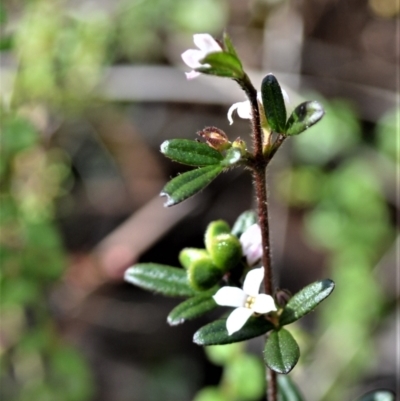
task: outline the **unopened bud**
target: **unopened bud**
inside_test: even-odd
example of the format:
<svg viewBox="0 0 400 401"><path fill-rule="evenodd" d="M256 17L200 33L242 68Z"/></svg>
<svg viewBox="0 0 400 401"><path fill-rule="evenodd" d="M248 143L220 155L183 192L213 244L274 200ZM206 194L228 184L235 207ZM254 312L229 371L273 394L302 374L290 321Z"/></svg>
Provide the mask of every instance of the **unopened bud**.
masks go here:
<svg viewBox="0 0 400 401"><path fill-rule="evenodd" d="M205 139L206 143L211 147L219 151L225 150L231 147L232 145L224 131L223 131L218 128L210 126L212 127L207 127L201 131L200 130L197 134Z"/></svg>
<svg viewBox="0 0 400 401"><path fill-rule="evenodd" d="M240 149L242 155L244 155L246 151L247 147L247 145L245 141L244 141L239 137L232 143L232 147Z"/></svg>

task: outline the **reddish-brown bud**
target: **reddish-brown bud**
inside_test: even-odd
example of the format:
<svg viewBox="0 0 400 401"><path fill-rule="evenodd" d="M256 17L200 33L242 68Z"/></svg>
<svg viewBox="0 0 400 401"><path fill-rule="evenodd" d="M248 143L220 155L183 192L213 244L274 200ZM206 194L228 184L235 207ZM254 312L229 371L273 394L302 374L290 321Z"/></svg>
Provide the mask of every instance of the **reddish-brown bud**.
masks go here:
<svg viewBox="0 0 400 401"><path fill-rule="evenodd" d="M212 127L207 127L197 133L200 137L204 138L207 144L211 147L219 151L225 150L231 147L231 143L228 138L224 131L223 131L218 128L210 126Z"/></svg>

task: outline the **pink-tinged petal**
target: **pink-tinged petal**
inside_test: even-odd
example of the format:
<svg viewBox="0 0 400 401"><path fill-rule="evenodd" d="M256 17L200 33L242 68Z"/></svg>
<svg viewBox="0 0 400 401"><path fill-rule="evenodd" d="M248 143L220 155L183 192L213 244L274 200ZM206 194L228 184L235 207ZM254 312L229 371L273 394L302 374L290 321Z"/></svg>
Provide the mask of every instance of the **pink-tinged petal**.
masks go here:
<svg viewBox="0 0 400 401"><path fill-rule="evenodd" d="M185 72L186 78L189 80L196 78L200 75L201 75L201 73L193 70L189 72Z"/></svg>
<svg viewBox="0 0 400 401"><path fill-rule="evenodd" d="M243 287L243 291L248 295L254 297L258 295L259 293L260 286L264 278L264 269L265 268L261 267L252 270L248 272L244 281Z"/></svg>
<svg viewBox="0 0 400 401"><path fill-rule="evenodd" d="M195 44L202 52L206 53L219 52L223 50L213 37L209 34L194 34L193 39Z"/></svg>
<svg viewBox="0 0 400 401"><path fill-rule="evenodd" d="M250 309L241 307L236 309L229 315L229 316L226 322L226 327L229 335L230 335L238 331L242 328L253 313L254 312Z"/></svg>
<svg viewBox="0 0 400 401"><path fill-rule="evenodd" d="M251 307L253 311L261 314L265 314L277 310L274 300L270 295L264 294L258 294L255 298L254 302Z"/></svg>
<svg viewBox="0 0 400 401"><path fill-rule="evenodd" d="M191 49L185 51L185 52L181 54L181 57L185 64L194 69L202 66L199 61L205 57L205 53L199 50Z"/></svg>
<svg viewBox="0 0 400 401"><path fill-rule="evenodd" d="M261 259L262 255L262 239L260 226L257 224L253 224L241 235L240 240L242 247L242 253L246 256L247 262L251 267L253 265Z"/></svg>
<svg viewBox="0 0 400 401"><path fill-rule="evenodd" d="M253 266L259 262L261 260L263 252L262 251L262 244L256 244L251 246L247 249L245 254L247 263L249 266Z"/></svg>
<svg viewBox="0 0 400 401"><path fill-rule="evenodd" d="M241 307L245 304L247 297L244 291L237 287L225 286L218 290L216 294L213 297L215 301L218 305L224 306L237 307Z"/></svg>
<svg viewBox="0 0 400 401"><path fill-rule="evenodd" d="M241 102L238 105L237 112L239 117L243 119L251 119L252 115L252 112L250 103L247 99L247 101Z"/></svg>

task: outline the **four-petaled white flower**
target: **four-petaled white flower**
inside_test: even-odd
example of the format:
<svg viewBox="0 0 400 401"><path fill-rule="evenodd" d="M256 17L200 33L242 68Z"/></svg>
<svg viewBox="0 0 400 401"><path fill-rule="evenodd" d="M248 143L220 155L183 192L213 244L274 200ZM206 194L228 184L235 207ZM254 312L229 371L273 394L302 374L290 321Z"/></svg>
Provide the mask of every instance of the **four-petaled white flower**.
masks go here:
<svg viewBox="0 0 400 401"><path fill-rule="evenodd" d="M222 52L223 50L216 40L212 36L208 34L194 34L193 38L195 45L200 49L190 49L185 51L181 56L186 65L193 69L193 70L186 74L187 79L191 79L196 78L201 73L194 70L200 67L205 67L207 68L212 67L208 64L201 64L201 60L205 58L208 54L218 52Z"/></svg>
<svg viewBox="0 0 400 401"><path fill-rule="evenodd" d="M264 277L264 268L260 267L252 270L248 273L244 281L243 289L236 287L227 286L220 288L213 297L215 301L218 305L236 307L236 308L229 316L226 322L226 327L229 335L230 335L240 330L254 313L265 314L277 310L274 300L270 295L264 294L259 294L259 289Z"/></svg>
<svg viewBox="0 0 400 401"><path fill-rule="evenodd" d="M232 116L234 111L236 110L239 117L243 119L252 119L252 111L251 106L249 100L235 103L229 108L227 115L229 121L231 126L233 124L233 120ZM263 120L265 119L263 109L262 97L261 92L257 92L257 98L260 108L260 113L262 121L261 122L263 126ZM287 93L282 87L281 89L282 93L285 103L289 105L289 98Z"/></svg>
<svg viewBox="0 0 400 401"><path fill-rule="evenodd" d="M263 253L262 244L262 239L260 226L257 224L253 224L244 231L240 238L240 242L242 246L242 252L246 259L249 266L252 266L258 262L261 258Z"/></svg>

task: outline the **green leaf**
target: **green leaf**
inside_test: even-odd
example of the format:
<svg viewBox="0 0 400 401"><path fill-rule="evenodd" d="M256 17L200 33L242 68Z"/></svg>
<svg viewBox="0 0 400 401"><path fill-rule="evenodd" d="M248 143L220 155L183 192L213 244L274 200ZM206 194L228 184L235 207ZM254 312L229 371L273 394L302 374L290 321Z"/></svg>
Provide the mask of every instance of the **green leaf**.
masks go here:
<svg viewBox="0 0 400 401"><path fill-rule="evenodd" d="M395 396L391 391L385 390L375 390L368 393L357 399L357 401L395 401Z"/></svg>
<svg viewBox="0 0 400 401"><path fill-rule="evenodd" d="M296 107L290 116L287 122L285 132L286 130L286 135L297 135L301 133L319 121L324 115L324 110L322 106L319 102L315 101L309 101L302 103Z"/></svg>
<svg viewBox="0 0 400 401"><path fill-rule="evenodd" d="M232 234L238 237L240 237L250 226L254 224L258 221L256 212L252 210L248 210L248 211L243 212L237 219L233 226L232 230Z"/></svg>
<svg viewBox="0 0 400 401"><path fill-rule="evenodd" d="M124 279L128 282L144 289L162 294L168 296L193 296L197 294L190 286L187 279L187 274L184 269L153 263L142 263L130 267L125 273Z"/></svg>
<svg viewBox="0 0 400 401"><path fill-rule="evenodd" d="M289 375L278 375L277 379L278 383L279 401L305 401L299 390L295 384L291 379Z"/></svg>
<svg viewBox="0 0 400 401"><path fill-rule="evenodd" d="M216 287L208 291L206 291L187 300L181 303L172 310L168 316L167 320L170 325L173 326L181 324L188 320L194 319L216 308L217 305L212 297L219 288Z"/></svg>
<svg viewBox="0 0 400 401"><path fill-rule="evenodd" d="M280 317L280 324L281 326L289 324L299 319L311 311L321 302L330 295L333 290L335 285L333 281L329 279L318 281L307 286L294 295L289 301L283 311Z"/></svg>
<svg viewBox="0 0 400 401"><path fill-rule="evenodd" d="M199 345L221 345L244 341L264 334L274 327L272 323L262 318L251 317L243 327L243 328L231 335L228 334L226 327L226 319L220 319L206 325L199 329L194 335L193 341Z"/></svg>
<svg viewBox="0 0 400 401"><path fill-rule="evenodd" d="M242 67L242 65L239 58L235 48L229 36L226 32L225 33L224 31L223 38L224 47L227 52L235 57L236 57L240 64Z"/></svg>
<svg viewBox="0 0 400 401"><path fill-rule="evenodd" d="M219 164L223 158L222 154L205 143L184 139L174 139L165 141L161 145L161 153L173 160L180 163L193 166L203 166Z"/></svg>
<svg viewBox="0 0 400 401"><path fill-rule="evenodd" d="M160 194L162 196L167 196L168 199L164 206L173 206L187 199L204 188L216 178L222 171L224 167L217 165L218 166L213 165L200 168L184 173L174 178L169 182L165 186Z"/></svg>
<svg viewBox="0 0 400 401"><path fill-rule="evenodd" d="M242 157L242 154L240 149L233 147L229 149L228 149L225 156L221 162L221 165L225 167L233 166L234 165L241 161Z"/></svg>
<svg viewBox="0 0 400 401"><path fill-rule="evenodd" d="M261 87L262 100L265 113L268 123L274 132L279 133L285 133L286 117L286 109L283 97L281 88L276 78L273 74L269 74L263 79Z"/></svg>
<svg viewBox="0 0 400 401"><path fill-rule="evenodd" d="M285 374L289 373L297 363L300 355L300 350L293 336L285 329L281 328L281 329L272 331L269 335L266 342L264 350L264 359L267 366L271 369L278 373Z"/></svg>
<svg viewBox="0 0 400 401"><path fill-rule="evenodd" d="M211 67L200 67L195 70L210 75L215 75L225 77L235 78L237 79L242 78L244 74L241 63L237 57L229 53L223 52L214 52L208 54L204 59L200 60L200 64L209 64Z"/></svg>

